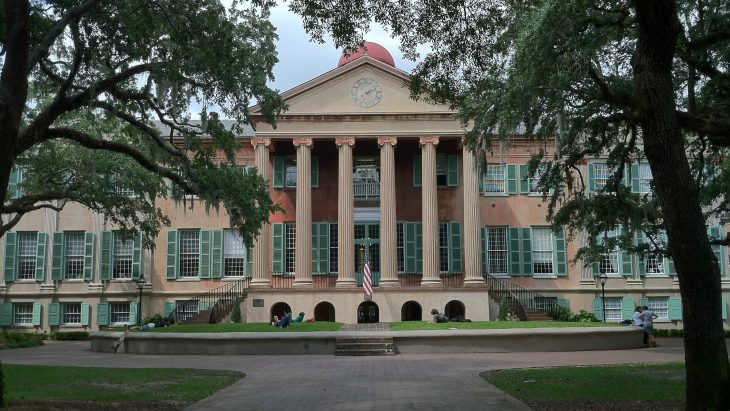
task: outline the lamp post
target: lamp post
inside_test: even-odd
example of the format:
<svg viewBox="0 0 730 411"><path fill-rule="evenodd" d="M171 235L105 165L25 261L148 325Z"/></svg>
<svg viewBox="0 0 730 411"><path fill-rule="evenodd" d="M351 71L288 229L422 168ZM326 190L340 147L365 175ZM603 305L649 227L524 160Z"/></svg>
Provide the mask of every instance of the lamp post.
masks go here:
<svg viewBox="0 0 730 411"><path fill-rule="evenodd" d="M601 286L602 288L602 295L601 302L602 304L603 322L606 322L605 300L605 285L607 281L608 277L605 273L601 273L599 277Z"/></svg>
<svg viewBox="0 0 730 411"><path fill-rule="evenodd" d="M139 296L137 325L139 326L141 323L142 312L141 310L142 292L144 288L145 282L144 275L140 272L140 277L136 280L135 281L139 290Z"/></svg>

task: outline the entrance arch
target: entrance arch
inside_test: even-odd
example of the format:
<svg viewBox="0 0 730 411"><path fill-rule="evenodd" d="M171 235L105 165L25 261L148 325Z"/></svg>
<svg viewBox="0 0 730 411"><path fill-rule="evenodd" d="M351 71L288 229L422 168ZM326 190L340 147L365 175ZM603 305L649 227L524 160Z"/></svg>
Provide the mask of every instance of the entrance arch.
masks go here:
<svg viewBox="0 0 730 411"><path fill-rule="evenodd" d="M333 305L326 301L324 301L317 304L314 309L314 317L315 321L322 321L335 322L335 309Z"/></svg>
<svg viewBox="0 0 730 411"><path fill-rule="evenodd" d="M376 303L369 301L364 301L358 306L357 315L357 323L379 323L379 309Z"/></svg>
<svg viewBox="0 0 730 411"><path fill-rule="evenodd" d="M401 309L401 321L422 321L422 307L418 302L414 301L408 301L404 303Z"/></svg>
<svg viewBox="0 0 730 411"><path fill-rule="evenodd" d="M456 318L460 316L461 320L466 318L465 313L465 305L461 301L457 300L452 300L446 304L444 312L447 317L451 320Z"/></svg>
<svg viewBox="0 0 730 411"><path fill-rule="evenodd" d="M276 316L280 319L281 318L285 315L285 313L291 312L291 308L287 303L283 302L278 302L274 304L273 304L270 311L270 321L273 321L273 317Z"/></svg>

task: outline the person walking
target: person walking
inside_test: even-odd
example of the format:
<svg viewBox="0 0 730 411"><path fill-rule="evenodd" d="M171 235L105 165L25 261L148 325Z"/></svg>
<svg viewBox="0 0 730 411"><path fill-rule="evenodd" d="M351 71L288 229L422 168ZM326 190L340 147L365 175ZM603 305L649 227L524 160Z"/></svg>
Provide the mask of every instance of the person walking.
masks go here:
<svg viewBox="0 0 730 411"><path fill-rule="evenodd" d="M655 313L649 310L648 306L643 306L640 318L643 323L643 326L646 339L645 340L649 347L656 347L656 341L653 335L653 320L658 317Z"/></svg>

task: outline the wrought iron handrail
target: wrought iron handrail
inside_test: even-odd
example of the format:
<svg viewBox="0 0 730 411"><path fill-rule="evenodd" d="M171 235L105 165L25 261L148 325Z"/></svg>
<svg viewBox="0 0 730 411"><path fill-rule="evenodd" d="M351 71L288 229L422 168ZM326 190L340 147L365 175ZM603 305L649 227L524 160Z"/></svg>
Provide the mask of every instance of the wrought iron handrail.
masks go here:
<svg viewBox="0 0 730 411"><path fill-rule="evenodd" d="M206 310L210 310L209 323L218 323L230 312L237 300L240 301L246 298L246 292L248 284L248 279L242 279L237 281L223 285L197 296L177 303L175 307L167 316L179 323L194 317L189 315L185 310L186 305L193 303L196 305L199 313Z"/></svg>
<svg viewBox="0 0 730 411"><path fill-rule="evenodd" d="M536 292L497 278L485 272L484 277L490 287L489 291L498 302L507 301L510 307L510 311L523 321L527 320L527 308L540 311L554 319L557 319L559 315L565 311L554 298L548 298Z"/></svg>

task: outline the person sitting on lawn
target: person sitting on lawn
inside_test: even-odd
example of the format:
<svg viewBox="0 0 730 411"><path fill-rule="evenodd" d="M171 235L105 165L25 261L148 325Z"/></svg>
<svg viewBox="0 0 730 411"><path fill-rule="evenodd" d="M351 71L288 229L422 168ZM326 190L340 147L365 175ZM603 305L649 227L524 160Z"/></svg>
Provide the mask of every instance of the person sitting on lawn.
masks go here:
<svg viewBox="0 0 730 411"><path fill-rule="evenodd" d="M431 310L432 317L433 315L432 322L435 323L448 323L449 321L448 317L446 315L439 313L439 311L435 308Z"/></svg>
<svg viewBox="0 0 730 411"><path fill-rule="evenodd" d="M292 320L291 316L291 312L287 312L276 324L277 327L283 328L287 328L291 322Z"/></svg>
<svg viewBox="0 0 730 411"><path fill-rule="evenodd" d="M291 321L294 323L298 323L303 322L305 314L304 312L300 312L298 316Z"/></svg>

